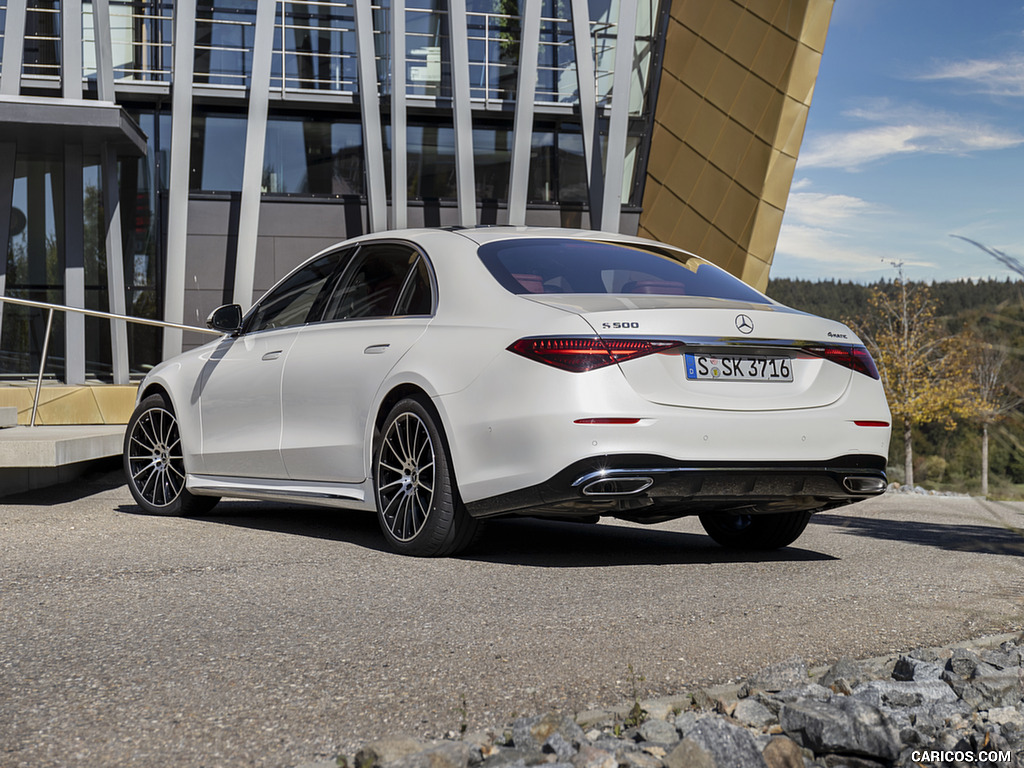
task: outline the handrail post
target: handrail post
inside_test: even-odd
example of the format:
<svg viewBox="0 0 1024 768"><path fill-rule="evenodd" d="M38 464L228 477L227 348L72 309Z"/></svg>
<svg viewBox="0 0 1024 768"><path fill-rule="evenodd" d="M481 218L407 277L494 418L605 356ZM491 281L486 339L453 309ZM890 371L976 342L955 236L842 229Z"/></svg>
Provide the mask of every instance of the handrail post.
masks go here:
<svg viewBox="0 0 1024 768"><path fill-rule="evenodd" d="M29 427L34 427L37 413L41 386L48 353L48 348L52 326L54 310L52 307L48 310L48 316L41 355L40 365L36 385Z"/></svg>

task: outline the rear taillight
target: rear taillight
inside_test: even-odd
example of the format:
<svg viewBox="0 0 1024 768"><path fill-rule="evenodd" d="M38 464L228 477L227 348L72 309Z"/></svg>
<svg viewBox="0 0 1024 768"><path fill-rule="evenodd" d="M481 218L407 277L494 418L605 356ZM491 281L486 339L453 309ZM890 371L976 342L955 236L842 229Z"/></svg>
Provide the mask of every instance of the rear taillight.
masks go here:
<svg viewBox="0 0 1024 768"><path fill-rule="evenodd" d="M530 359L564 370L574 372L586 372L663 351L680 345L680 342L667 340L615 339L564 337L535 337L521 339L509 346L509 350Z"/></svg>
<svg viewBox="0 0 1024 768"><path fill-rule="evenodd" d="M850 369L868 376L876 380L880 378L877 368L869 352L864 346L856 345L814 345L803 347L803 351L838 364Z"/></svg>

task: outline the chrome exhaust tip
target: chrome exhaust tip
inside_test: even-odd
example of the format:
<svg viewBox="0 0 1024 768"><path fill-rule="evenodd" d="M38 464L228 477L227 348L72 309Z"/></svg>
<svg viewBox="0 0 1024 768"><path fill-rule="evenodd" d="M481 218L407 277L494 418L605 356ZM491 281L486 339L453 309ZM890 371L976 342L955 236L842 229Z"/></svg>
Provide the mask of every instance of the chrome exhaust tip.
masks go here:
<svg viewBox="0 0 1024 768"><path fill-rule="evenodd" d="M885 479L883 478L868 476L848 476L843 479L843 487L848 491L852 493L863 494L878 494L884 492L887 486Z"/></svg>
<svg viewBox="0 0 1024 768"><path fill-rule="evenodd" d="M654 483L654 478L639 476L637 477L609 477L593 480L582 488L583 495L603 497L612 496L626 496L638 494L650 488Z"/></svg>

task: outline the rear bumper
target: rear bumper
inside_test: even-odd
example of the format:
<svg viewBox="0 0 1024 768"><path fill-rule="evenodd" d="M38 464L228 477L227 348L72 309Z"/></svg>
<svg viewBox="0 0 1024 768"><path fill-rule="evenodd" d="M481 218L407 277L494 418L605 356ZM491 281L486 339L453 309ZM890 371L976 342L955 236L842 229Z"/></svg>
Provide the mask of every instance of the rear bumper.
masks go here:
<svg viewBox="0 0 1024 768"><path fill-rule="evenodd" d="M612 515L640 520L664 519L716 511L739 511L761 513L830 508L882 494L886 488L885 457L854 454L818 462L689 462L685 464L662 457L647 455L612 455L592 457L574 463L545 482L525 489L466 503L470 516L483 518L512 514L571 516Z"/></svg>

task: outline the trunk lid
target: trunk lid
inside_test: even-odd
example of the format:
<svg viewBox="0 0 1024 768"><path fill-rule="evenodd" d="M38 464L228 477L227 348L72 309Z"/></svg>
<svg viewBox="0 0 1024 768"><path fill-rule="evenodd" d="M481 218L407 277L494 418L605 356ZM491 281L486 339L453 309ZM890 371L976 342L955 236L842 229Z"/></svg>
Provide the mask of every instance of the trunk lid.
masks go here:
<svg viewBox="0 0 1024 768"><path fill-rule="evenodd" d="M835 402L845 393L854 371L802 350L807 346L830 344L856 344L860 342L846 326L779 305L682 296L568 295L547 295L523 297L581 315L601 338L671 339L681 343L672 349L619 363L619 368L633 389L648 401L662 405L735 411L755 411L821 407Z"/></svg>

